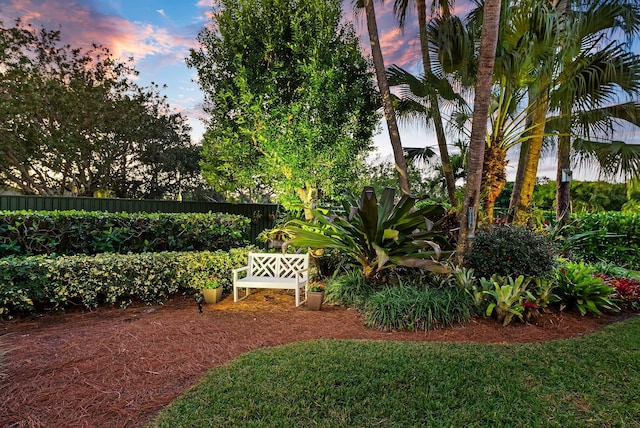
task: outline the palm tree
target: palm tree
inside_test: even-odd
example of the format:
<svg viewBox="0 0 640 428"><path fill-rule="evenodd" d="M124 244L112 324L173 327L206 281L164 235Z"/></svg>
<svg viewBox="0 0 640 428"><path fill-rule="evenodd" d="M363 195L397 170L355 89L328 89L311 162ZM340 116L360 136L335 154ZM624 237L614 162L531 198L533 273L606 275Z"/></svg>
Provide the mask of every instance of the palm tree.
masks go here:
<svg viewBox="0 0 640 428"><path fill-rule="evenodd" d="M458 262L462 263L464 255L471 244L471 239L475 231L476 215L479 203L480 190L484 157L485 137L491 92L493 73L500 22L501 0L486 0L484 7L479 56L478 74L475 88L474 109L470 144L469 149L469 160L468 175L462 212L460 218L461 222L457 247L456 251Z"/></svg>
<svg viewBox="0 0 640 428"><path fill-rule="evenodd" d="M572 11L570 2L561 2L556 5L559 14L564 14L564 25L558 24L557 34L561 39L553 59L548 60L557 67L551 74L542 75L538 82L548 100L548 110L559 112L558 117L548 118L548 112L540 111L535 119L538 129L546 128L555 131L558 139L557 199L557 219L565 220L569 213L569 183L562 180L562 171L570 168L571 138L575 140L572 148L582 150L580 157L611 161L611 156L607 156L602 152L616 150L616 146L603 144L575 144L585 140L591 140L595 134L612 135L618 118L633 123L634 113L627 103L606 106L621 94L616 88L630 95L638 93L639 84L638 57L629 53L621 42L604 43L604 34L617 28L628 34L636 34L639 28L638 7L635 3L615 0L589 0L582 11ZM535 181L540 152L530 148L522 154L529 162L520 162L511 205L515 221L525 222ZM640 147L627 146L624 151L629 161L629 153L636 153L635 158L640 157ZM528 167L527 174L523 173L524 167ZM626 164L633 169L632 164Z"/></svg>
<svg viewBox="0 0 640 428"><path fill-rule="evenodd" d="M529 97L529 104L523 109L521 104L526 100L527 88L531 92L538 84L540 74L549 74L547 58L553 54L555 47L549 33L554 26L554 13L537 1L523 1L504 9L501 14L501 28L494 68L494 88L490 106L489 117L491 126L487 134L481 189L481 196L484 215L491 221L496 199L505 187L506 179L507 151L512 147L532 141L541 147L544 128L534 126L533 116L546 113L545 97ZM474 34L473 28L481 26L483 5L469 14L467 33ZM457 117L464 119L464 114Z"/></svg>
<svg viewBox="0 0 640 428"><path fill-rule="evenodd" d="M444 173L446 186L450 204L455 207L457 202L455 195L455 180L446 140L442 118L440 112L437 92L430 86L426 95L430 109L430 116L432 118ZM428 79L432 74L429 50L429 37L427 31L426 4L425 0L415 0L419 27L419 35L424 76ZM410 0L394 0L394 11L398 17L400 29L404 29L407 12L409 8ZM440 9L443 15L450 15L450 7L452 2L448 0L442 1L433 0L431 10Z"/></svg>
<svg viewBox="0 0 640 428"><path fill-rule="evenodd" d="M456 111L461 111L470 117L467 102L455 89L447 77L440 77L432 73L424 75L419 78L398 66L393 65L387 69L387 77L390 86L396 87L399 97L394 100L395 111L399 119L409 121L419 120L426 123L434 118L433 113L437 111L440 118L440 106L433 107L430 101L430 93L435 90L439 95L440 105L449 104ZM448 162L444 161L440 149L440 164L438 168L438 181L442 183L447 199L451 202L451 190L455 190L448 185L451 180L455 183L457 179L455 159L458 158L456 154L451 155L447 154ZM434 158L435 153L429 145L421 148L413 147L404 147L405 155L407 162L416 160L424 164L435 165ZM455 208L457 204L457 198L454 192L456 203L450 205Z"/></svg>
<svg viewBox="0 0 640 428"><path fill-rule="evenodd" d="M374 5L372 0L363 0L373 60L378 84L382 99L384 111L391 143L394 155L395 165L398 176L400 190L403 194L410 195L410 187L408 179L407 166L400 137L394 108L385 70L383 58L380 45Z"/></svg>
<svg viewBox="0 0 640 428"><path fill-rule="evenodd" d="M640 29L640 11L636 3L594 2L585 10L575 14L567 1L565 12L572 36L567 40L578 44L567 43L562 60L564 68L559 78L560 84L555 93L552 106L557 106L560 112L558 135L558 148L556 212L556 219L563 223L567 221L570 211L570 183L563 179L563 172L570 168L570 162L572 145L571 136L575 136L573 148L583 160L596 160L606 175L614 176L620 173L631 176L638 174L640 163L640 147L619 142L612 144L604 142L588 141L593 134L612 135L616 122L621 120L640 127L640 105L634 102L609 105L622 92L631 97L640 93L640 57L629 52L621 42L613 42L599 50L601 31L619 28L628 35L637 34ZM578 56L570 55L578 49Z"/></svg>

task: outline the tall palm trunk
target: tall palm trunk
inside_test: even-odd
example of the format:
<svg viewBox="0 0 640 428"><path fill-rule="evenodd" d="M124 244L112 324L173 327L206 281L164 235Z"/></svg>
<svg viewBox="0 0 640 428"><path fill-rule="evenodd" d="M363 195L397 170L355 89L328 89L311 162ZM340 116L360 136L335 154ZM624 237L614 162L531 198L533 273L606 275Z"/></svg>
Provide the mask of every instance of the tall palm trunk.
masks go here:
<svg viewBox="0 0 640 428"><path fill-rule="evenodd" d="M558 156L556 182L556 219L559 223L564 224L568 221L570 214L570 181L563 181L563 169L570 169L570 163L571 141L570 133L571 127L571 107L569 102L566 101L561 104L561 115L565 128L558 138ZM564 14L565 22L569 23L573 14L570 2L564 0L559 2L558 9Z"/></svg>
<svg viewBox="0 0 640 428"><path fill-rule="evenodd" d="M556 219L559 223L564 224L568 221L570 214L570 181L563 181L563 170L570 169L571 138L569 131L571 127L571 111L562 105L561 110L562 120L568 123L566 132L562 132L558 138L558 153L556 183Z"/></svg>
<svg viewBox="0 0 640 428"><path fill-rule="evenodd" d="M501 0L486 0L484 5L483 20L479 57L478 74L475 88L474 109L470 144L469 149L469 167L463 209L460 217L461 222L456 253L458 263L462 263L465 252L472 246L471 242L475 229L484 161L485 140L492 83L493 71L495 60L500 18Z"/></svg>
<svg viewBox="0 0 640 428"><path fill-rule="evenodd" d="M520 193L521 189L524 170L524 166L526 162L529 145L529 141L523 141L520 145L520 150L518 163L510 200L507 218L508 218L508 222L512 222L514 217L514 207ZM525 129L529 129L533 123L529 115L526 120Z"/></svg>
<svg viewBox="0 0 640 428"><path fill-rule="evenodd" d="M537 175L538 167L543 140L546 121L546 115L548 107L548 90L546 88L538 101L533 114L533 126L531 131L532 136L528 143L528 149L526 153L524 165L522 173L522 179L519 192L512 197L513 219L514 224L526 224L529 219L529 211Z"/></svg>
<svg viewBox="0 0 640 428"><path fill-rule="evenodd" d="M430 87L429 92L429 102L432 108L432 114L435 131L440 154L447 192L450 204L454 207L458 204L455 195L455 180L452 165L449 154L442 119L440 112L437 94ZM428 48L428 38L426 20L426 5L425 0L416 0L420 39L423 67L425 75L431 74L431 63Z"/></svg>
<svg viewBox="0 0 640 428"><path fill-rule="evenodd" d="M392 102L391 95L386 75L383 58L381 50L373 0L364 0L364 5L369 36L375 71L380 92L382 96L382 101L390 139L394 155L395 166L398 176L400 190L404 194L410 194L410 187L408 179L406 160L404 154L399 133L395 112Z"/></svg>

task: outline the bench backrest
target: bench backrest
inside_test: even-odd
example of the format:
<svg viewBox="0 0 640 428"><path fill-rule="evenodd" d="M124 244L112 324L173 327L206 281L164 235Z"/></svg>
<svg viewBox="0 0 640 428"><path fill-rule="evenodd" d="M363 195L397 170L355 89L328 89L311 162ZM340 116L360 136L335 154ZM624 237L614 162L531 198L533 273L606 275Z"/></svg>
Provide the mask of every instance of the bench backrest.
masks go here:
<svg viewBox="0 0 640 428"><path fill-rule="evenodd" d="M297 272L308 269L309 263L309 254L295 254L263 253L249 253L249 258L248 262L249 270L249 276L284 278L294 278Z"/></svg>

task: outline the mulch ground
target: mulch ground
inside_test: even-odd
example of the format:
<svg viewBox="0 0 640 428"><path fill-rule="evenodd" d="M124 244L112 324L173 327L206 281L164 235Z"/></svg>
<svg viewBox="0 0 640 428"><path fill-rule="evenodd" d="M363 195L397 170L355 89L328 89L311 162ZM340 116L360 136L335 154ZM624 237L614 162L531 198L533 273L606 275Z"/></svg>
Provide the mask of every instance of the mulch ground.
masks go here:
<svg viewBox="0 0 640 428"><path fill-rule="evenodd" d="M151 420L158 411L191 386L210 368L221 365L239 355L258 348L275 346L295 341L315 339L347 339L506 343L543 341L571 337L588 333L618 320L621 316L583 317L574 313L560 313L545 315L534 325L515 324L504 327L489 319L475 319L464 325L427 332L382 332L366 328L359 312L341 307L324 305L321 311L310 311L304 307L294 308L293 296L277 290L264 290L251 295L247 300L235 303L230 295L217 305L205 306L201 314L190 297L175 298L160 306L133 306L126 309L102 308L93 311L39 316L34 318L0 322L0 349L5 349L4 374L0 380L0 427L138 427Z"/></svg>

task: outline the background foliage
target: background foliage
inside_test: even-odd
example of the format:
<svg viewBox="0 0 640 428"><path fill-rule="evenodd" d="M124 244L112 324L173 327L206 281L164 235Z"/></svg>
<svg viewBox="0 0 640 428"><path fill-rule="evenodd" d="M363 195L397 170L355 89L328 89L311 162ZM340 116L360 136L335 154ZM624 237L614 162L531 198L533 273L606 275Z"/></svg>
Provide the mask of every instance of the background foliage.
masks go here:
<svg viewBox="0 0 640 428"><path fill-rule="evenodd" d="M250 220L243 216L219 213L116 213L73 211L32 212L0 211L0 257L10 255L65 254L92 254L108 252L127 253L170 251L182 251L227 249L244 245Z"/></svg>
<svg viewBox="0 0 640 428"><path fill-rule="evenodd" d="M582 238L579 244L572 247L572 257L577 260L581 260L591 262L604 261L635 270L640 270L640 213L606 212L599 213L584 213L573 215L572 220L566 227L566 235L574 235L589 231L595 232Z"/></svg>
<svg viewBox="0 0 640 428"><path fill-rule="evenodd" d="M198 163L200 148L190 145L190 128L182 115L171 111L158 86L143 88L133 83L137 72L129 63L116 60L108 49L94 44L89 50L61 44L59 31L37 30L18 21L11 28L0 23L0 162L0 183L16 188L27 194L54 195L70 194L90 196L100 192L120 197L137 197L158 198L203 188Z"/></svg>

